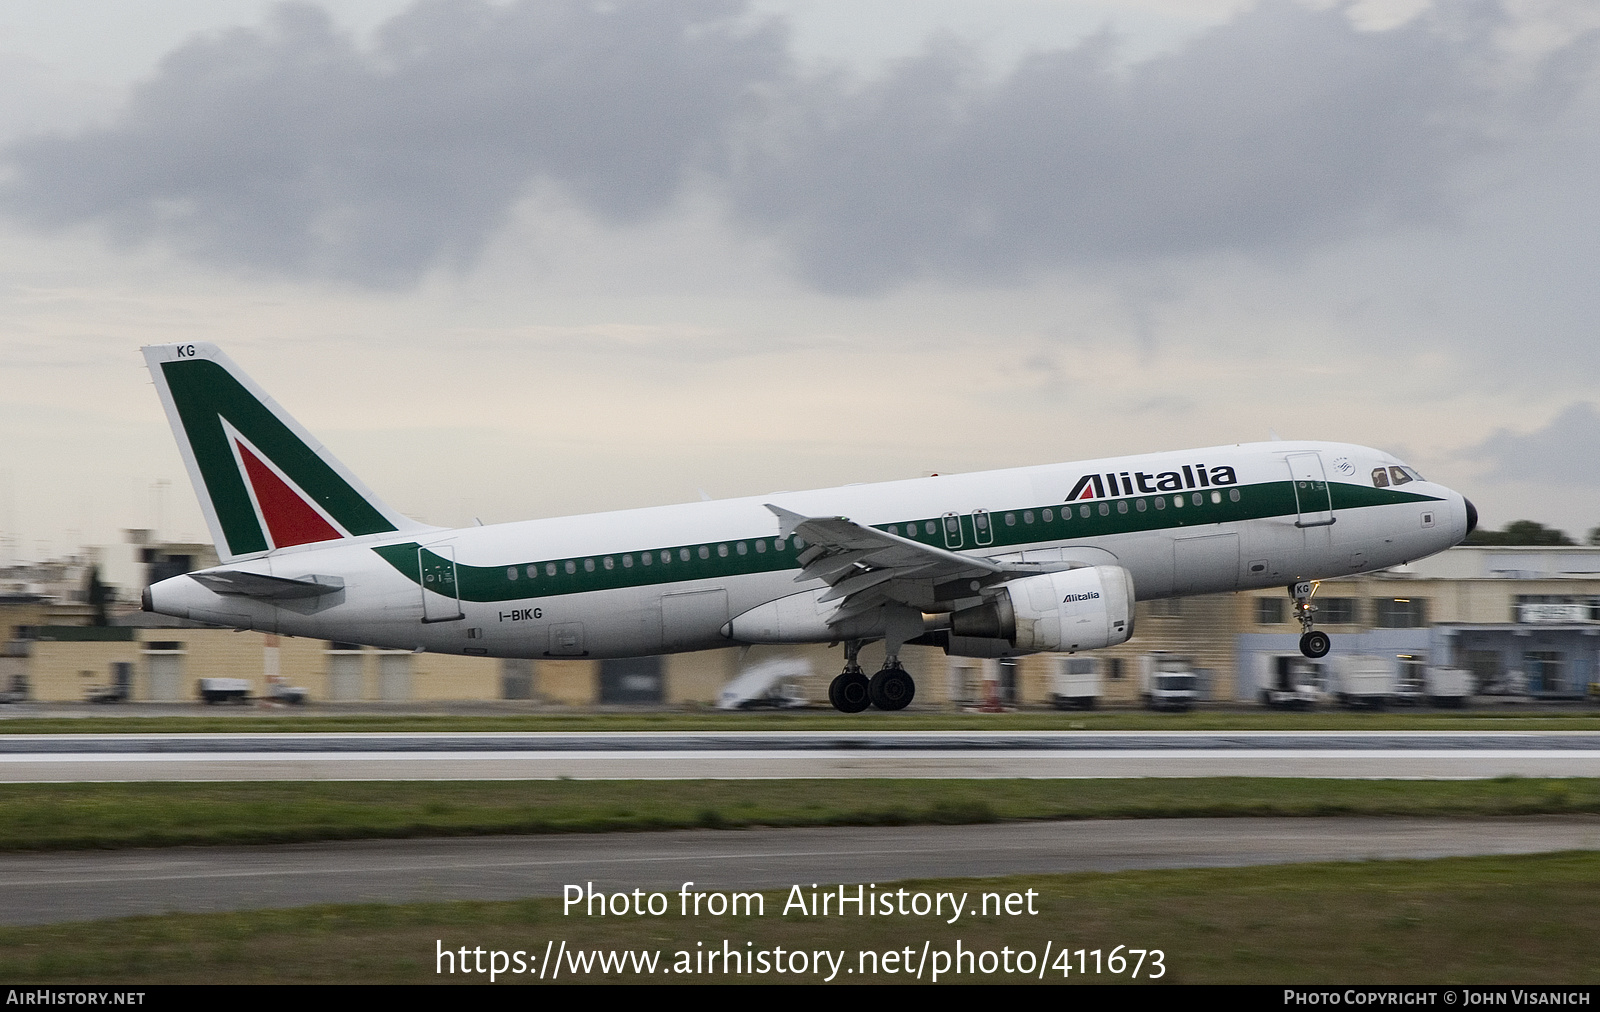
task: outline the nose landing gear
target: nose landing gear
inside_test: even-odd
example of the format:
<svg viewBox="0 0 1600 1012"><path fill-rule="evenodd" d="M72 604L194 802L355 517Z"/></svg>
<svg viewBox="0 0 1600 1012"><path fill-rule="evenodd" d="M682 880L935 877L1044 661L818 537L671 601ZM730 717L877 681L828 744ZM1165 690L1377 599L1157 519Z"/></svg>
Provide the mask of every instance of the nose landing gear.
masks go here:
<svg viewBox="0 0 1600 1012"><path fill-rule="evenodd" d="M1331 638L1325 633L1313 629L1313 615L1316 610L1311 601L1317 586L1315 582L1303 581L1289 587L1289 592L1294 602L1294 611L1302 629L1299 645L1300 652L1308 658L1317 659L1326 656L1331 648Z"/></svg>

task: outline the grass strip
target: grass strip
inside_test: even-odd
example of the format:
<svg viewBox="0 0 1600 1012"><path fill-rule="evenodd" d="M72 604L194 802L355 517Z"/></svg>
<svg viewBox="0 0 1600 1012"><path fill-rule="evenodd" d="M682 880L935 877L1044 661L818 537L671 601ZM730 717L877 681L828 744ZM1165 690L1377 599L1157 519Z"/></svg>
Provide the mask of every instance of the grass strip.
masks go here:
<svg viewBox="0 0 1600 1012"><path fill-rule="evenodd" d="M0 850L12 851L302 842L343 839L718 828L986 823L1000 820L1252 816L1475 816L1600 813L1600 780L1587 778L1449 781L1236 778L1077 780L1011 780L515 781L102 783L0 785Z"/></svg>
<svg viewBox="0 0 1600 1012"><path fill-rule="evenodd" d="M1170 714L1135 710L1083 712L1035 710L996 714L915 711L845 715L830 711L748 713L692 712L468 715L307 713L301 710L209 709L192 716L152 715L37 717L0 713L0 734L287 732L426 732L763 731L999 730L1095 731L1268 730L1399 731L1600 730L1600 712L1584 706L1562 711L1508 712L1503 708L1483 711L1413 713L1325 711L1310 712L1197 710Z"/></svg>
<svg viewBox="0 0 1600 1012"><path fill-rule="evenodd" d="M984 894L1037 893L1035 916L969 915L950 925L935 917L783 914L787 891L766 892L764 916L679 916L675 893L668 916L564 916L560 900L344 906L204 915L178 915L0 930L0 979L33 983L488 983L487 974L437 974L438 949L522 951L537 969L549 942L573 954L617 949L659 953L657 967L687 961L703 951L831 950L844 956L835 983L913 982L908 973L886 973L881 953L911 948L916 966L923 948L993 952L1073 951L1070 977L1048 962L1044 982L1112 983L1129 977L1079 972L1077 949L1109 956L1118 945L1161 950L1166 983L1477 983L1577 983L1600 978L1600 951L1592 942L1600 916L1600 853L1546 855L940 880L899 883L908 891L967 893L969 911ZM567 982L816 983L817 973L642 973L634 971L573 973L569 962L560 979ZM1040 976L983 972L975 959L972 972L945 976L940 983L1038 981ZM877 975L862 973L861 950L878 952ZM503 974L499 984L530 982L530 975Z"/></svg>

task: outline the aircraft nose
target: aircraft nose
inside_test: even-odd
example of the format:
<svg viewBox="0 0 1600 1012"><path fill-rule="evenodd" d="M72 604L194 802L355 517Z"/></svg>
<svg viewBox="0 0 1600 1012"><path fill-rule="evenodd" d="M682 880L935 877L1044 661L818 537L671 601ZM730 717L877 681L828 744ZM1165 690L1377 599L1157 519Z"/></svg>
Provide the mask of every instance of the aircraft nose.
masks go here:
<svg viewBox="0 0 1600 1012"><path fill-rule="evenodd" d="M1478 514L1476 509L1470 500L1463 497L1463 502L1465 507L1467 524L1466 528L1466 532L1469 537L1478 524Z"/></svg>

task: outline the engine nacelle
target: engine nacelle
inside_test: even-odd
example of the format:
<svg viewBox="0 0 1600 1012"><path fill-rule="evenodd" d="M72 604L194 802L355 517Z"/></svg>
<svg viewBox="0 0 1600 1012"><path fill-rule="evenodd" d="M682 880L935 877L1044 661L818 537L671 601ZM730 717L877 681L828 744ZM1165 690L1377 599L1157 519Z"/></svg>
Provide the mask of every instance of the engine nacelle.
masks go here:
<svg viewBox="0 0 1600 1012"><path fill-rule="evenodd" d="M1098 566L1028 577L1006 583L987 603L952 614L950 622L951 637L1007 641L1018 652L1068 652L1113 646L1128 640L1134 631L1135 594L1131 574L1119 566Z"/></svg>

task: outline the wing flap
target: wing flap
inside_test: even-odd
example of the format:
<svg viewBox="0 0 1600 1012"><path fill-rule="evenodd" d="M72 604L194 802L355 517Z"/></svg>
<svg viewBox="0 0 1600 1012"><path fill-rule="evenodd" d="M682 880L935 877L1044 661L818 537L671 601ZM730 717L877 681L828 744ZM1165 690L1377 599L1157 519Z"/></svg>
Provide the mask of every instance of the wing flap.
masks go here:
<svg viewBox="0 0 1600 1012"><path fill-rule="evenodd" d="M768 503L766 508L779 519L782 536L803 538L808 544L797 557L803 567L794 582L803 583L818 579L830 586L819 600L842 602L828 621L833 626L888 603L917 607L937 600L934 587L975 580L987 585L1019 574L1044 571L1036 564L998 563L983 557L960 554L858 524L844 517L807 517Z"/></svg>

